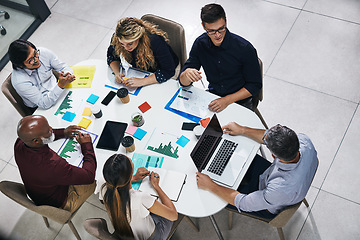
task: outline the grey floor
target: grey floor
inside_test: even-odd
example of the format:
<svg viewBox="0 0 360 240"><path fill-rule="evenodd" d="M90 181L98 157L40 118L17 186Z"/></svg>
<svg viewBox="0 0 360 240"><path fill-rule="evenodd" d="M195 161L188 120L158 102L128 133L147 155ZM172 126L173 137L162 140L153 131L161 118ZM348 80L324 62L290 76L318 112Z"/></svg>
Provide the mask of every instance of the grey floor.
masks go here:
<svg viewBox="0 0 360 240"><path fill-rule="evenodd" d="M310 213L303 204L284 229L286 239L360 239L360 203L358 159L360 152L360 111L359 107L360 97L360 0L276 0L272 1L252 0L218 0L227 12L228 28L252 42L264 64L264 99L259 108L269 125L280 123L288 126L299 132L307 133L315 144L320 162L319 169L307 196L311 209ZM106 59L106 49L118 19L127 16L140 17L147 13L152 13L175 20L185 27L188 52L195 38L203 32L199 18L200 8L208 1L200 0L165 1L159 0L99 0L46 0L53 13L29 39L37 45L52 49L62 59L71 65L88 58ZM0 194L0 234L17 239L75 239L68 226L64 226L51 222L51 228L47 229L39 216L21 207ZM13 144L16 138L16 125L20 117L4 96L0 94L0 111L3 115L0 119L0 180L22 181L13 157ZM264 224L239 215L235 216L234 227L231 231L227 230L227 212L221 211L215 217L223 234L226 239L279 239L276 230ZM83 206L73 220L75 225L83 239L94 239L82 228L82 222L88 217L104 217L109 221L106 213L97 200L96 196L92 196ZM208 218L194 220L200 227L200 233L193 231L185 221L181 223L173 239L217 239L215 232ZM1 82L11 73L11 66L7 65L0 75Z"/></svg>

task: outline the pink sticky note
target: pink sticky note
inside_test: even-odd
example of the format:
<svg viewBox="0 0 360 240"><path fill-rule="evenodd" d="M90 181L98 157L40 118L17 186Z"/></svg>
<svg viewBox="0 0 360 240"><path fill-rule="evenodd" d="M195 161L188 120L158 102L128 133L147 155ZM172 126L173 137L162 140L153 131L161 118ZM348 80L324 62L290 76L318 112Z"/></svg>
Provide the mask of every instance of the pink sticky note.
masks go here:
<svg viewBox="0 0 360 240"><path fill-rule="evenodd" d="M139 128L133 125L129 124L128 128L126 129L125 133L127 133L131 135L133 135L136 131L136 130Z"/></svg>

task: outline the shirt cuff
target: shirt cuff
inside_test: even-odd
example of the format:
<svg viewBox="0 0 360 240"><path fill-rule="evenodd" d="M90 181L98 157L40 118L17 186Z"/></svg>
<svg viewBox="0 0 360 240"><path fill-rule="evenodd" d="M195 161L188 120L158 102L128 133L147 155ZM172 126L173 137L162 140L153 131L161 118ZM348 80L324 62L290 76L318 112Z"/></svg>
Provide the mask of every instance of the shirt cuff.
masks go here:
<svg viewBox="0 0 360 240"><path fill-rule="evenodd" d="M162 74L160 70L156 70L154 74L155 74L156 79L159 83L166 82L168 79Z"/></svg>
<svg viewBox="0 0 360 240"><path fill-rule="evenodd" d="M234 201L235 206L240 213L241 211L240 206L240 202L245 195L246 194L238 193L235 198Z"/></svg>

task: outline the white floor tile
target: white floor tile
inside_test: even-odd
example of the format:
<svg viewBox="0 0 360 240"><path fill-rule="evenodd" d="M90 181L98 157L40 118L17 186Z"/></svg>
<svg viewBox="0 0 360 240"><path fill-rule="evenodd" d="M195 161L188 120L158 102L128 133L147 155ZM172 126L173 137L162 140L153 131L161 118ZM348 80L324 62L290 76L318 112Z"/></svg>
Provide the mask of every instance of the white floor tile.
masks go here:
<svg viewBox="0 0 360 240"><path fill-rule="evenodd" d="M92 59L100 59L106 61L107 57L107 50L110 44L111 38L114 33L114 30L110 29L108 32L104 37L102 41L99 43L95 49L91 54L89 58Z"/></svg>
<svg viewBox="0 0 360 240"><path fill-rule="evenodd" d="M55 6L52 9L53 12L60 13L72 18L83 20L87 22L95 25L99 25L104 27L111 28L118 19L122 16L124 11L126 10L131 2L130 0L124 0L120 1L116 0L112 0L102 1L100 5L99 2L95 0L79 0L75 1L69 0L62 0L57 2ZM88 35L92 35L97 33L95 29L88 31Z"/></svg>
<svg viewBox="0 0 360 240"><path fill-rule="evenodd" d="M5 167L7 164L7 162L1 159L0 160L0 174L1 172Z"/></svg>
<svg viewBox="0 0 360 240"><path fill-rule="evenodd" d="M340 143L350 122L357 105L353 103L324 94L299 86L269 77L264 77L264 100L259 105L260 112L269 126L272 126L278 123L288 126L296 132L307 134L312 141L318 153L319 165L313 184L316 187L320 187L334 157Z"/></svg>
<svg viewBox="0 0 360 240"><path fill-rule="evenodd" d="M360 86L358 83L358 77L360 74L360 69L353 66L360 66L360 59L356 50L360 49L360 41L358 41L360 34L360 26L355 24L342 21L310 13L302 12L296 22L290 33L267 73L268 75L288 81L351 101L360 102Z"/></svg>
<svg viewBox="0 0 360 240"><path fill-rule="evenodd" d="M263 1L259 1L247 0L243 1L221 0L219 2L225 9L227 16L227 25L230 31L250 41L257 50L258 57L263 60L264 68L265 73L280 48L282 43L290 30L296 18L299 14L299 10Z"/></svg>
<svg viewBox="0 0 360 240"><path fill-rule="evenodd" d="M69 65L73 65L81 61L88 59L91 54L99 43L103 40L104 36L108 33L109 29L80 20L75 19L58 13L53 13L39 28L31 37L30 40L32 42L37 46L45 47L53 51L61 60L66 62Z"/></svg>
<svg viewBox="0 0 360 240"><path fill-rule="evenodd" d="M17 233L16 227L18 222L22 217L26 210L26 209L7 197L2 193L0 193L0 211L2 216L4 216L0 218L0 236L8 237L9 236ZM0 182L5 180L17 182L22 182L19 172L17 168L9 164L7 164L5 168L0 172Z"/></svg>
<svg viewBox="0 0 360 240"><path fill-rule="evenodd" d="M302 9L307 0L264 0L267 1L280 4L287 6L293 7L297 8Z"/></svg>
<svg viewBox="0 0 360 240"><path fill-rule="evenodd" d="M358 176L358 156L360 155L360 151L359 147L354 146L360 141L360 109L358 108L356 113L352 121L338 152L335 159L333 164L326 178L322 189L324 190L351 200L360 204L360 194L358 190L358 186L360 185L360 178L356 176Z"/></svg>
<svg viewBox="0 0 360 240"><path fill-rule="evenodd" d="M360 221L358 217L360 213L360 205L349 201L342 198L323 191L320 191L319 195L306 222L304 227L298 239L301 240L316 240L320 239L333 240L343 239L350 240L360 239Z"/></svg>
<svg viewBox="0 0 360 240"><path fill-rule="evenodd" d="M305 7L304 5L304 10L308 10L309 11L326 15L341 19L358 23L360 23L360 1L356 0L340 0L342 1L334 0L307 0Z"/></svg>
<svg viewBox="0 0 360 240"><path fill-rule="evenodd" d="M72 220L73 223L79 234L82 239L96 239L96 238L92 236L87 232L86 231L83 226L84 221L89 218L104 218L107 222L108 228L110 232L113 232L114 230L112 226L109 218L107 214L107 212L92 205L86 202L85 202L78 212L76 214ZM70 226L65 225L64 226L56 237L55 240L59 240L63 239L65 240L76 239L75 235L74 235L69 227Z"/></svg>

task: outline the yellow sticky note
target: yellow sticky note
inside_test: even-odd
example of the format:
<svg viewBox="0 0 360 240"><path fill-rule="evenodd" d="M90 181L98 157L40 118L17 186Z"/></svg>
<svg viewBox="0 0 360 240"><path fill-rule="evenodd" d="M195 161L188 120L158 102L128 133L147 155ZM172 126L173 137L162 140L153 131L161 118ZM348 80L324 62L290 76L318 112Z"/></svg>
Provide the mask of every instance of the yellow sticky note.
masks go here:
<svg viewBox="0 0 360 240"><path fill-rule="evenodd" d="M91 116L91 109L89 107L85 107L83 112L82 115L87 116Z"/></svg>
<svg viewBox="0 0 360 240"><path fill-rule="evenodd" d="M83 127L84 129L88 129L86 128L90 125L91 121L92 120L83 117L81 121L79 122L78 126Z"/></svg>
<svg viewBox="0 0 360 240"><path fill-rule="evenodd" d="M124 80L125 81L129 79L129 77L125 77Z"/></svg>

